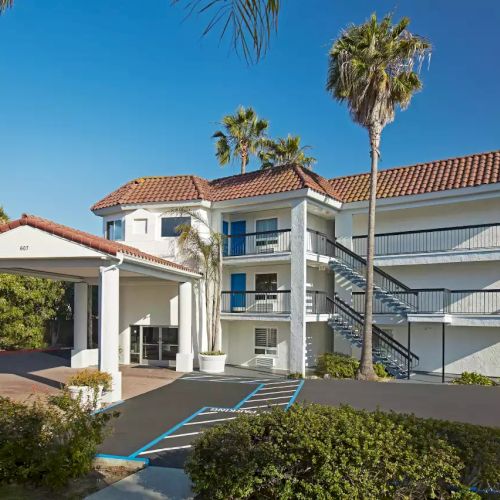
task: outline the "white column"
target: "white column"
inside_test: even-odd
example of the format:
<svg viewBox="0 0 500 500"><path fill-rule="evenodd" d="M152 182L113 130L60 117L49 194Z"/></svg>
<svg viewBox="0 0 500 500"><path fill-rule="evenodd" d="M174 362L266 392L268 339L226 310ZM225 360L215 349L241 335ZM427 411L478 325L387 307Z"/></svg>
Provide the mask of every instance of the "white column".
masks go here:
<svg viewBox="0 0 500 500"><path fill-rule="evenodd" d="M74 335L73 348L71 352L71 368L83 368L89 366L89 359L87 355L87 323L88 319L87 315L88 295L88 287L87 283L74 283L74 310L73 321L74 325L73 334Z"/></svg>
<svg viewBox="0 0 500 500"><path fill-rule="evenodd" d="M192 286L191 282L179 283L178 306L178 323L179 345L178 352L176 356L176 371L185 372L193 372L192 332Z"/></svg>
<svg viewBox="0 0 500 500"><path fill-rule="evenodd" d="M113 377L112 388L108 397L108 402L113 402L121 399L121 374L119 371L119 271L117 267L109 269L101 266L100 271L99 302L99 370L109 373Z"/></svg>
<svg viewBox="0 0 500 500"><path fill-rule="evenodd" d="M290 364L289 368L292 373L298 372L305 376L306 342L306 245L307 221L307 201L303 200L292 207L291 214L291 278L293 285L291 288L290 357Z"/></svg>

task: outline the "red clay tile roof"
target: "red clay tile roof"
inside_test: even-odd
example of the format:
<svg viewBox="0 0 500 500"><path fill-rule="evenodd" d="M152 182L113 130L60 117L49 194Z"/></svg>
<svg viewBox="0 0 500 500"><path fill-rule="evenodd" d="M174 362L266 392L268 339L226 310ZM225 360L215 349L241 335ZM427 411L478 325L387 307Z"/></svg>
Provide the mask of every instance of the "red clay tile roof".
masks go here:
<svg viewBox="0 0 500 500"><path fill-rule="evenodd" d="M164 201L187 201L195 200L210 199L210 190L208 181L199 177L192 175L179 175L181 176L157 177L145 177L136 179L125 184L92 206L91 209L94 210L118 205Z"/></svg>
<svg viewBox="0 0 500 500"><path fill-rule="evenodd" d="M151 202L209 200L210 201L221 201L297 190L307 188L335 198L334 192L328 180L307 169L293 165L256 171L208 181L199 177L193 176L148 177L132 181L124 185L92 206L92 211L122 204L137 204Z"/></svg>
<svg viewBox="0 0 500 500"><path fill-rule="evenodd" d="M164 265L179 270L193 272L193 270L187 267L143 252L136 248L113 241L75 229L32 215L23 214L21 218L0 225L0 234L21 226L27 225L76 243L83 245L97 251L103 252L115 256L119 253L122 253L129 256Z"/></svg>
<svg viewBox="0 0 500 500"><path fill-rule="evenodd" d="M334 192L326 179L311 171L295 165L290 165L251 172L246 174L216 179L210 182L211 196L211 201L222 201L285 192L308 188L329 196L334 197Z"/></svg>
<svg viewBox="0 0 500 500"><path fill-rule="evenodd" d="M138 204L152 202L193 201L197 200L222 201L285 192L308 188L322 194L344 202L350 202L368 199L369 181L369 173L334 178L329 180L307 169L294 165L280 167L221 178L209 181L193 175L162 177L145 177L129 182L95 204L91 209L95 210L125 204ZM500 182L500 151L495 151L403 167L399 167L379 171L377 198L383 198L427 193Z"/></svg>
<svg viewBox="0 0 500 500"><path fill-rule="evenodd" d="M398 167L379 171L378 177L377 198L385 198L421 194L496 183L500 182L500 151L496 151L425 163L404 167ZM357 201L367 200L369 193L369 173L330 179L330 183L338 198L347 203Z"/></svg>

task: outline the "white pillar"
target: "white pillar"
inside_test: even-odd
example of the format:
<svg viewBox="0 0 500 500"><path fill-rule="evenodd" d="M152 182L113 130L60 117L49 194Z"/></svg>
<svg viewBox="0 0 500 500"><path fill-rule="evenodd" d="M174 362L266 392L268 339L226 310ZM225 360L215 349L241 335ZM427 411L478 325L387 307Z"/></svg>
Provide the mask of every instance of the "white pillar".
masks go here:
<svg viewBox="0 0 500 500"><path fill-rule="evenodd" d="M83 368L89 366L89 358L87 355L87 325L88 317L87 313L88 301L88 287L87 283L74 283L74 300L73 331L74 340L73 343L73 348L71 352L71 368Z"/></svg>
<svg viewBox="0 0 500 500"><path fill-rule="evenodd" d="M179 345L178 352L176 356L176 371L185 372L193 372L192 332L192 286L191 282L179 283L178 306L178 321Z"/></svg>
<svg viewBox="0 0 500 500"><path fill-rule="evenodd" d="M290 353L290 364L289 368L292 373L301 373L304 377L305 373L306 345L306 246L307 222L307 201L303 200L292 207L291 214L291 276L293 285L291 289Z"/></svg>
<svg viewBox="0 0 500 500"><path fill-rule="evenodd" d="M119 371L119 271L117 267L109 269L101 266L100 271L99 302L99 370L109 373L113 377L112 388L108 397L108 402L113 402L121 399L121 374Z"/></svg>

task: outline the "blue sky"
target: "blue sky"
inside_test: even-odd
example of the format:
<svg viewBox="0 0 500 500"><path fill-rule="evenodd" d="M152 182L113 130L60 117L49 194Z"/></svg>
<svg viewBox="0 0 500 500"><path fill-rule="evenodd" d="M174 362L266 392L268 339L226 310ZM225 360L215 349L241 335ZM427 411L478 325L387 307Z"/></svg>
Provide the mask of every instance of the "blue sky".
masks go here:
<svg viewBox="0 0 500 500"><path fill-rule="evenodd" d="M410 16L412 31L429 37L435 48L430 69L423 72L425 89L415 98L409 110L398 115L396 122L385 129L382 141L382 168L500 148L500 78L499 49L500 2L493 0L405 0L379 1L284 0L279 31L265 60L250 68L230 51L227 43L219 44L217 36L199 37L204 22L198 18L185 21L183 8L170 6L170 0L45 0L16 0L15 7L0 18L0 203L13 218L27 211L98 234L101 222L88 209L91 204L130 179L145 175L166 175L193 173L210 178L238 173L237 166L223 169L216 164L211 136L221 117L241 104L253 106L260 115L271 120L271 135L299 134L318 160L315 170L328 177L367 171L369 162L366 132L351 122L345 107L332 101L324 89L328 48L344 26L364 21L373 10Z"/></svg>

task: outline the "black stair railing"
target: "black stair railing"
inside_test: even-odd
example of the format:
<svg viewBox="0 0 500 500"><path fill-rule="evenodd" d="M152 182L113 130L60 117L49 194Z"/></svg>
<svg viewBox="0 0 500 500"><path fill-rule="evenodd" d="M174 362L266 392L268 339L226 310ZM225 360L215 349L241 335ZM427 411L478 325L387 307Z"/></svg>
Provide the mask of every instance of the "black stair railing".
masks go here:
<svg viewBox="0 0 500 500"><path fill-rule="evenodd" d="M366 270L367 264L365 259L337 242L332 242L334 251L333 257L364 277L366 276ZM410 288L395 278L376 266L374 266L374 283L386 291L393 293L412 292ZM406 300L410 299L409 304L412 305L411 300L408 296Z"/></svg>
<svg viewBox="0 0 500 500"><path fill-rule="evenodd" d="M406 373L408 369L412 369L418 365L419 361L419 357L393 338L383 330L374 324L372 326L372 335L373 353L376 360L381 362L387 367L389 371L396 371L402 373ZM354 331L357 331L361 341L362 340L363 320L363 316L346 303L335 294L334 299L328 298L330 313L338 317Z"/></svg>

